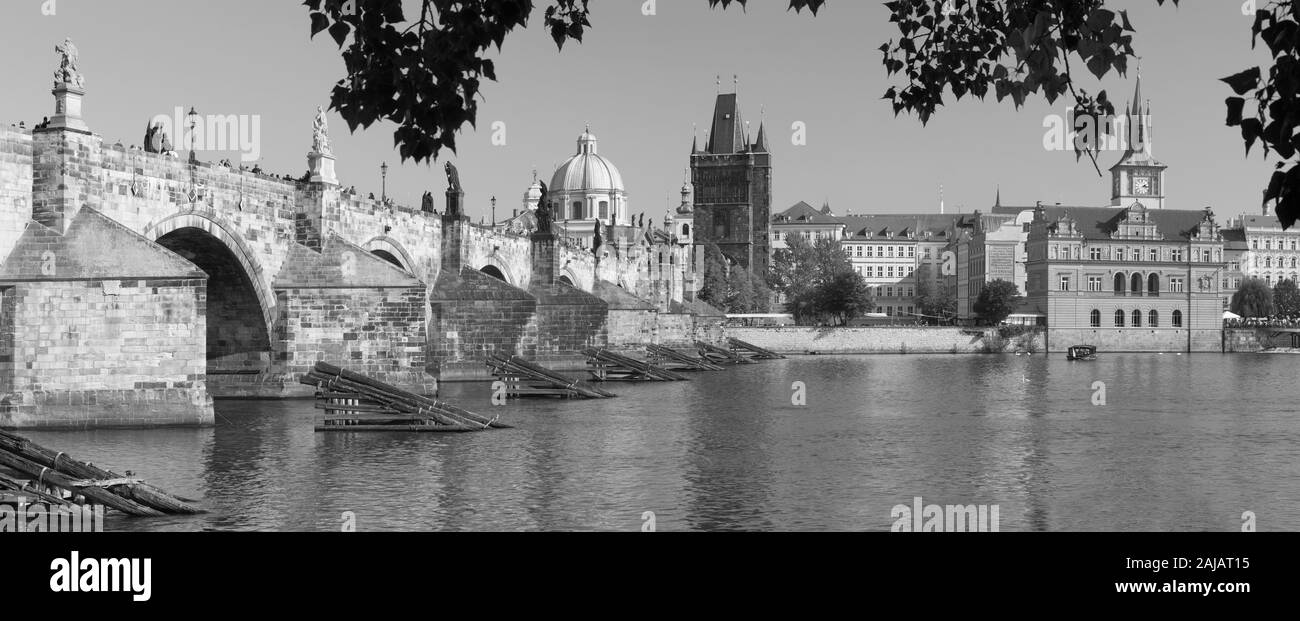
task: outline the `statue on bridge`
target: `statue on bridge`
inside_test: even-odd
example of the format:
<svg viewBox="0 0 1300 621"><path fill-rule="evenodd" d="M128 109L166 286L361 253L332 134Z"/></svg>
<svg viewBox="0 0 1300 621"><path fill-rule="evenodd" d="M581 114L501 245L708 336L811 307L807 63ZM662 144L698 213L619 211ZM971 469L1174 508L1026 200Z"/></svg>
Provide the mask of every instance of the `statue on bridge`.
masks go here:
<svg viewBox="0 0 1300 621"><path fill-rule="evenodd" d="M449 186L447 192L448 201L446 211L446 215L450 217L459 218L463 216L463 205L461 205L461 198L463 195L463 189L460 183L458 172L456 168L451 162L447 162L444 166Z"/></svg>
<svg viewBox="0 0 1300 621"><path fill-rule="evenodd" d="M317 115L313 123L313 151L325 155L332 155L332 151L329 142L328 133L328 124L323 107L318 106Z"/></svg>
<svg viewBox="0 0 1300 621"><path fill-rule="evenodd" d="M457 168L450 162L445 163L445 169L449 186L449 190L455 192L464 192L460 182Z"/></svg>
<svg viewBox="0 0 1300 621"><path fill-rule="evenodd" d="M548 193L548 189L545 183L539 181L541 194L541 198L535 211L536 225L536 232L548 234L551 233L553 221L553 214L550 202L547 199Z"/></svg>
<svg viewBox="0 0 1300 621"><path fill-rule="evenodd" d="M156 122L151 125L147 125L146 132L144 139L144 151L151 153L167 153L172 152L174 148L161 122Z"/></svg>
<svg viewBox="0 0 1300 621"><path fill-rule="evenodd" d="M78 65L78 50L69 37L65 39L64 43L55 47L55 51L61 56L60 67L54 72L56 88L62 85L72 86L79 89L84 89L84 76L80 73Z"/></svg>

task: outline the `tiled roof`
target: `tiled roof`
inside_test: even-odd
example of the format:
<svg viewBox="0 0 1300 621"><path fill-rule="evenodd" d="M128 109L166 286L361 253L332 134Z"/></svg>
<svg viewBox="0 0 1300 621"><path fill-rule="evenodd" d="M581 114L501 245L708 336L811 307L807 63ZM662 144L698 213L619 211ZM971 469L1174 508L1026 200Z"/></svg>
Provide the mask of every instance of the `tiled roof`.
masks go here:
<svg viewBox="0 0 1300 621"><path fill-rule="evenodd" d="M825 215L805 202L801 201L788 209L773 216L772 222L778 224L843 224L843 219L830 215Z"/></svg>
<svg viewBox="0 0 1300 621"><path fill-rule="evenodd" d="M1112 234L1128 212L1127 208L1104 207L1072 207L1044 206L1046 219L1050 222L1066 217L1073 219L1082 235L1088 240L1110 240ZM1164 210L1152 209L1147 211L1156 225L1158 232L1164 234L1166 240L1180 240L1185 232L1196 229L1204 217L1204 210Z"/></svg>
<svg viewBox="0 0 1300 621"><path fill-rule="evenodd" d="M930 232L929 240L939 240L946 239L948 229L952 226L956 216L944 214L880 214L878 215L864 215L846 216L841 219L846 226L851 237L860 239L877 238L884 238L887 230L894 234L894 239L907 239L906 235L910 232L917 232L916 239L926 240L925 233Z"/></svg>

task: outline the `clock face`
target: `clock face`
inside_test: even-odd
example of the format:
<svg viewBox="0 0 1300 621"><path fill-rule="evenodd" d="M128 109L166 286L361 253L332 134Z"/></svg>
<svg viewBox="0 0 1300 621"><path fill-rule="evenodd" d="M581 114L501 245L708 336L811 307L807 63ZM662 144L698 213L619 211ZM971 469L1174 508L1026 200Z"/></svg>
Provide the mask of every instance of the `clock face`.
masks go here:
<svg viewBox="0 0 1300 621"><path fill-rule="evenodd" d="M1146 195L1150 194L1151 187L1150 186L1150 177L1135 177L1133 180L1133 184L1134 194L1141 195Z"/></svg>

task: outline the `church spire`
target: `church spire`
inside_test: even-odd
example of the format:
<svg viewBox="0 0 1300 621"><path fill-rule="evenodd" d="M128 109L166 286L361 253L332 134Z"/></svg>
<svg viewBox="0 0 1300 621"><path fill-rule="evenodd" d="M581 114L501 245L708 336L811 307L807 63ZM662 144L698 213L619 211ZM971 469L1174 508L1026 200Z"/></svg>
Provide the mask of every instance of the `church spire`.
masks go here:
<svg viewBox="0 0 1300 621"><path fill-rule="evenodd" d="M994 208L998 208L1001 207L1000 184L998 184L997 189Z"/></svg>

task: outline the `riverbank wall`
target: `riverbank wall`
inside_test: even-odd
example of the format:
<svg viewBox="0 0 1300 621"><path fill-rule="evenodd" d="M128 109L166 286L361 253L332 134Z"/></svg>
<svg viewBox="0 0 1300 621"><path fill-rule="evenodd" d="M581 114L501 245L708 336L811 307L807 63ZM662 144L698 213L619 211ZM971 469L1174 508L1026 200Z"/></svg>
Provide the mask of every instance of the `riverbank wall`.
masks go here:
<svg viewBox="0 0 1300 621"><path fill-rule="evenodd" d="M966 354L1030 352L1044 352L1044 332L1040 329L1031 329L1017 333L1000 332L997 328L924 327L798 327L788 326L755 328L737 327L726 327L727 335L779 353L788 354L884 354L939 353Z"/></svg>

